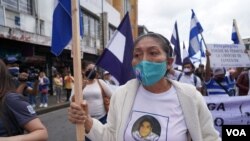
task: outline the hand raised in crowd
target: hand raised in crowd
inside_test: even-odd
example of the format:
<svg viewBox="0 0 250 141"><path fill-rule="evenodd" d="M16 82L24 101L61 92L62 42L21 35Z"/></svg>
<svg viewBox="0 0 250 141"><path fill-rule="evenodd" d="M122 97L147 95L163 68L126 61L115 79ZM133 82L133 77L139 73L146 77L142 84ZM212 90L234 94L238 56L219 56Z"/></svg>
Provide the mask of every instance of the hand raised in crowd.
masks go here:
<svg viewBox="0 0 250 141"><path fill-rule="evenodd" d="M28 80L28 78L29 74L25 72L23 72L19 74L18 79L21 80Z"/></svg>
<svg viewBox="0 0 250 141"><path fill-rule="evenodd" d="M211 56L210 50L209 52L206 48L206 56Z"/></svg>
<svg viewBox="0 0 250 141"><path fill-rule="evenodd" d="M93 124L93 121L89 114L88 110L88 106L86 101L84 99L80 106L77 103L73 102L71 103L69 108L68 109L68 118L71 123L76 124L84 124L85 128L85 132L88 133L90 130Z"/></svg>

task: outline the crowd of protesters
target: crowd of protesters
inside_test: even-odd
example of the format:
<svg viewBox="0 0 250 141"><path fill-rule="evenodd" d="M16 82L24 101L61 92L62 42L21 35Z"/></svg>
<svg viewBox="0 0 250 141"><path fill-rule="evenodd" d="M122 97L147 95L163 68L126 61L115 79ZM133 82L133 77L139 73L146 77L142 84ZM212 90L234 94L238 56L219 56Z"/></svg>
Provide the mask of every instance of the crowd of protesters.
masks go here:
<svg viewBox="0 0 250 141"><path fill-rule="evenodd" d="M88 110L84 112L80 111L80 107L74 103L74 77L68 69L64 75L56 71L51 81L43 70L38 70L32 67L25 69L19 69L20 62L14 57L10 57L5 60L6 68L11 76L9 77L6 72L6 80L8 77L15 87L9 87L12 93L20 94L27 99L29 103L22 102L22 105L28 105L32 107L29 112L33 110L37 107L37 99L40 98L40 108L44 108L48 107L48 97L51 93L55 93L56 97L56 103L72 101L69 111L69 120L73 123L84 123L88 133L91 133L87 136L92 139L103 138L100 136L92 136L100 129L109 129L110 127L100 126L107 122L108 110L106 109L104 100L103 93L107 94L109 98L118 90L119 93L123 93L131 90L126 88L132 87L137 91L133 91L134 95L140 92L154 94L158 95L158 90L164 89L159 93L169 93L170 90L179 96L184 94L180 91L184 88L192 90L186 93L199 94L206 96L215 96L219 95L236 96L245 96L250 94L249 89L250 73L249 68L224 68L226 67L214 68L210 68L210 52L206 51L207 58L205 65L200 63L197 69L189 58L184 58L182 66L182 70L174 69L171 64L173 60L168 56L170 51L165 49L170 47L168 40L163 37L161 34L151 33L138 38L135 44L136 49L134 50L133 67L138 71L148 71L144 68L148 69L153 66L159 68L159 70L154 72L142 72L149 74L141 78L142 76L137 76L138 81L133 80L124 86L119 88L115 80L108 71L99 71L93 63L87 64L82 73L83 83L83 99L88 102L81 106L86 107L88 104ZM30 113L30 120L27 124L35 123L34 128L40 128L43 135L41 138L47 139L47 131L36 117L35 112ZM153 51L158 52L159 58L157 55L146 58L153 61L150 61L139 58L142 53L147 53L146 49L151 50L151 47L144 46L144 42L155 45ZM209 111L204 107L204 103L201 99L201 104L203 108L203 114L208 116L210 121L211 117L207 112ZM125 131L121 133L128 135L127 139L131 138L128 133L128 130L133 130L133 128L130 124ZM210 137L212 138L218 139L217 133L210 126L210 132L214 135ZM111 106L113 112L121 113L117 109L121 103L110 103L113 104L118 104L117 107ZM112 138L113 134L109 131L104 131L108 138ZM22 130L31 130L26 124L21 126ZM140 110L145 110L137 104L131 106ZM183 129L193 129L182 123ZM117 126L112 123L107 123L107 125L117 128ZM142 127L137 127L138 131L136 132L139 136ZM55 91L51 91L49 86L51 82ZM111 114L110 121L114 118L122 119ZM136 95L135 99L130 99L140 103L139 97L138 99ZM180 104L175 96L176 103ZM18 124L22 124L23 121L18 121ZM197 137L195 135L189 134L189 136ZM141 96L140 99L147 100ZM7 131L1 130L1 132L6 132L7 136ZM4 100L1 95L1 102ZM66 98L63 99L64 92ZM115 96L118 101L119 96ZM200 96L195 98L200 100ZM13 133L18 135L23 133ZM144 123L148 125L151 121L149 122ZM186 116L181 115L184 119ZM200 130L201 133L206 131ZM131 82L134 86L130 86ZM133 87L137 85L137 89ZM86 116L78 116L77 114ZM156 138L160 138L158 134ZM162 62L158 63L160 59ZM0 92L6 92L1 90ZM153 77L145 78L151 76ZM196 121L200 122L204 121Z"/></svg>
<svg viewBox="0 0 250 141"><path fill-rule="evenodd" d="M206 65L202 64L199 64L198 68L195 68L194 64L192 62L188 57L183 60L182 70L178 70L171 68L168 71L168 75L166 76L170 79L173 79L181 82L193 85L200 91L203 96L212 96L220 95L237 96L241 96L248 95L249 93L249 83L250 77L249 68L227 68L223 67L213 68L210 67L210 60L209 56L211 55L209 51L206 52L207 58Z"/></svg>
<svg viewBox="0 0 250 141"><path fill-rule="evenodd" d="M113 141L132 140L178 140L209 141L219 141L221 140L218 133L213 126L213 120L210 112L199 90L201 86L201 82L196 88L189 84L182 83L166 78L165 75L169 70L172 63L169 55L171 46L168 39L157 33L151 33L140 36L135 40L134 47L132 65L136 73L136 78L129 81L124 85L116 89L111 96L110 108L107 114L107 123L104 124L92 116L93 112L87 99L80 105L76 104L73 100L68 111L68 116L70 121L75 124L84 124L86 133L88 138L94 141L105 140ZM189 65L185 66L188 70L189 74L183 74L183 78L187 75L191 75L191 72L195 70ZM100 93L98 97L102 97Z"/></svg>

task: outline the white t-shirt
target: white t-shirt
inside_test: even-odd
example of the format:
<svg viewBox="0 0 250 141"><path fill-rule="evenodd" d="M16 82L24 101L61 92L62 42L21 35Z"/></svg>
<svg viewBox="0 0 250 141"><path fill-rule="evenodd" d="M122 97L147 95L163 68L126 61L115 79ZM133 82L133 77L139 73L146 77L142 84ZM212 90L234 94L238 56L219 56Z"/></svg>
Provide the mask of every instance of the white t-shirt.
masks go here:
<svg viewBox="0 0 250 141"><path fill-rule="evenodd" d="M86 86L83 90L83 99L85 99L87 101L89 113L93 118L99 119L105 115L106 114L104 106L103 101L101 90L101 89L97 81L94 82L94 83L86 85Z"/></svg>
<svg viewBox="0 0 250 141"><path fill-rule="evenodd" d="M193 85L194 86L197 88L201 88L202 87L200 78L196 76L193 74L189 75L185 75L185 74L181 72L177 71L176 70L174 76L177 78L176 80L178 81L177 79L178 79L179 75L181 75L181 73L182 73L182 76L180 77L179 82L181 82ZM198 78L196 79L197 81L195 86L194 77Z"/></svg>
<svg viewBox="0 0 250 141"><path fill-rule="evenodd" d="M125 141L187 141L187 127L184 118L180 103L177 97L176 90L173 86L167 91L159 94L155 94L145 90L141 85L138 90L128 123L125 133Z"/></svg>
<svg viewBox="0 0 250 141"><path fill-rule="evenodd" d="M101 89L96 79L94 82L94 83L86 85L82 92L83 94L83 99L87 101L89 113L93 118L99 119L106 115L106 112L104 107L102 93L101 94ZM112 92L110 88L108 86L103 80L99 79L100 84L101 84L103 89L107 95L107 96L111 97L112 96ZM72 88L70 99L71 102L74 94L74 88Z"/></svg>

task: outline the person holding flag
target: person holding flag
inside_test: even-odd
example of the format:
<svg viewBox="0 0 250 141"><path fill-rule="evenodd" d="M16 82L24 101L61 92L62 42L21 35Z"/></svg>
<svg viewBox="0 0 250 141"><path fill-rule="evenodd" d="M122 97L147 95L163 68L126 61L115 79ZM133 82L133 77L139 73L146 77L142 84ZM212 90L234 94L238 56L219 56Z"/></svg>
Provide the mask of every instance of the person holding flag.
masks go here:
<svg viewBox="0 0 250 141"><path fill-rule="evenodd" d="M89 62L87 65L83 74L84 74L83 79L83 88L82 92L83 98L88 104L88 110L91 117L96 119L100 121L102 124L106 123L108 108L105 102L106 99L103 97L105 96L110 99L113 93L108 85L102 79L98 79L97 75L98 75L95 64L93 62ZM73 88L70 99L70 101L75 101L74 88ZM90 141L90 139L86 138L85 137L85 141Z"/></svg>
<svg viewBox="0 0 250 141"><path fill-rule="evenodd" d="M138 128L139 124L146 117L151 117L154 127L152 127L154 133L159 136L159 140L198 141L219 141L221 140L218 133L214 128L212 116L201 94L193 86L172 80L166 79L165 75L167 71L168 66L172 64L172 59L169 61L171 45L169 41L161 35L156 33L149 33L139 37L135 40L133 53L132 64L136 77L136 79L131 79L123 85L118 88L111 98L110 107L107 118L107 123L103 125L101 122L91 117L88 109L88 105L85 100L79 105L73 102L71 104L68 110L68 117L69 121L75 124L84 124L87 135L91 140L102 141L113 141L136 140L133 135L134 131Z"/></svg>
<svg viewBox="0 0 250 141"><path fill-rule="evenodd" d="M242 68L237 68L235 72L230 74L231 75L226 75L226 69L225 67L211 68L210 65L210 59L211 53L207 50L206 49L206 54L207 58L206 65L204 82L206 87L207 93L208 96L213 95L223 95L234 96L236 95L235 84L236 84L235 79L239 75L242 70ZM212 75L211 73L212 71Z"/></svg>

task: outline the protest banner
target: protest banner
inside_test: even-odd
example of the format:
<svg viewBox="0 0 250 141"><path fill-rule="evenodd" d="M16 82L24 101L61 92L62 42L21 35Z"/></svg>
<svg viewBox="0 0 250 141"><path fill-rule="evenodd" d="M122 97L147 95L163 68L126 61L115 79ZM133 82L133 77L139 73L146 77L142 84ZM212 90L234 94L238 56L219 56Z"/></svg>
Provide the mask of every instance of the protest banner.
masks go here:
<svg viewBox="0 0 250 141"><path fill-rule="evenodd" d="M212 114L214 121L214 125L215 127L219 132L221 136L222 125L250 125L250 96L238 96L230 97L226 95L221 95L223 96L216 95L218 96L204 96L205 99L208 107Z"/></svg>
<svg viewBox="0 0 250 141"><path fill-rule="evenodd" d="M245 46L240 44L208 44L207 47L210 53L211 53L210 60L210 64L212 68L217 67L224 67L228 68L233 67L233 68L238 67L250 67L250 61L248 55L245 51Z"/></svg>

